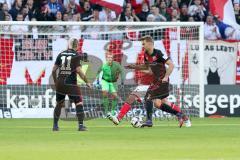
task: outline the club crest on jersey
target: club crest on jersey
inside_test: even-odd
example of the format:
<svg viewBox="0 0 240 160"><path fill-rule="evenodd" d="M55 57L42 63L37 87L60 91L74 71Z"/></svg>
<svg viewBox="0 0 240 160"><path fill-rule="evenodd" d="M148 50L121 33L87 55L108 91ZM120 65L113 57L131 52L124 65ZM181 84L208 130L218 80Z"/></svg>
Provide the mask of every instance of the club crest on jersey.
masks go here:
<svg viewBox="0 0 240 160"><path fill-rule="evenodd" d="M154 56L152 57L153 61L156 61L158 59L156 58L158 57Z"/></svg>

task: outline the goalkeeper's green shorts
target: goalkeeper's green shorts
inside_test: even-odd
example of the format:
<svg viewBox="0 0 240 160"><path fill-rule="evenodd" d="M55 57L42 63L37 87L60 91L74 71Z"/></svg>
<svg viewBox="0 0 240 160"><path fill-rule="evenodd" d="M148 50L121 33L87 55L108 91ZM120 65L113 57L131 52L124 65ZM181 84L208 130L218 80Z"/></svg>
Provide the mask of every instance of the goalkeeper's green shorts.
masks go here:
<svg viewBox="0 0 240 160"><path fill-rule="evenodd" d="M117 91L118 87L117 89L117 83L115 82L107 82L106 80L102 79L101 83L102 89L102 91L106 91L110 93L118 92Z"/></svg>

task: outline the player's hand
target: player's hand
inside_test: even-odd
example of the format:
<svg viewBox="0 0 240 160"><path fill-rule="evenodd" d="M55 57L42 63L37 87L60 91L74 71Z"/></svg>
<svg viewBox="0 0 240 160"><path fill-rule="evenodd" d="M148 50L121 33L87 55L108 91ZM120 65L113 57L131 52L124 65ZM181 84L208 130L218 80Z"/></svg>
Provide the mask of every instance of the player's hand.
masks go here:
<svg viewBox="0 0 240 160"><path fill-rule="evenodd" d="M100 85L100 83L98 79L96 84L99 85Z"/></svg>
<svg viewBox="0 0 240 160"><path fill-rule="evenodd" d="M90 83L86 83L86 85L88 88L92 88L92 85Z"/></svg>
<svg viewBox="0 0 240 160"><path fill-rule="evenodd" d="M135 69L135 64L132 64L124 66L126 69Z"/></svg>
<svg viewBox="0 0 240 160"><path fill-rule="evenodd" d="M164 77L162 80L162 83L167 83L168 81L168 77Z"/></svg>

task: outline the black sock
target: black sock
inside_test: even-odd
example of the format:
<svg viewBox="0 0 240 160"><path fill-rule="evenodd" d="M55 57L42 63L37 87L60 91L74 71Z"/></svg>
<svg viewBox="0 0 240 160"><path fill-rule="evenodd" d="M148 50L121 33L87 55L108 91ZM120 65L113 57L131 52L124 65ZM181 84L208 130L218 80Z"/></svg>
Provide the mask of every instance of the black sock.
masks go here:
<svg viewBox="0 0 240 160"><path fill-rule="evenodd" d="M58 122L60 117L61 111L62 106L61 108L62 105L61 104L57 104L54 110L54 125L57 126L58 126Z"/></svg>
<svg viewBox="0 0 240 160"><path fill-rule="evenodd" d="M78 119L78 123L79 125L83 125L83 121L85 116L84 113L83 106L84 105L80 104L76 106L76 114Z"/></svg>
<svg viewBox="0 0 240 160"><path fill-rule="evenodd" d="M150 100L146 100L145 105L146 110L147 120L153 121L152 120L153 106L153 102Z"/></svg>
<svg viewBox="0 0 240 160"><path fill-rule="evenodd" d="M176 115L179 113L181 113L177 111L172 109L172 107L164 103L163 103L160 109L163 111Z"/></svg>

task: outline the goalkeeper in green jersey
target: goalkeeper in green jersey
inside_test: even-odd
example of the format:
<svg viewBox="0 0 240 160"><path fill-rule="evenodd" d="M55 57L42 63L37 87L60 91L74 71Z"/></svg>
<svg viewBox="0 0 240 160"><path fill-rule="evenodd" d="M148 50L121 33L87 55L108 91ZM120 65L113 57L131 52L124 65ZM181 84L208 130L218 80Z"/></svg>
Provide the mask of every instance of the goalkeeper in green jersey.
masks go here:
<svg viewBox="0 0 240 160"><path fill-rule="evenodd" d="M117 92L118 88L117 81L119 77L120 73L121 75L121 85L123 85L124 79L124 74L123 69L119 63L115 61L113 61L113 54L112 54L108 51L106 51L106 60L107 62L103 64L102 65L98 70L97 75L97 81L98 85L101 85L102 90L103 97L102 101L104 109L105 114L111 112L111 114L114 114L116 109L118 98ZM100 76L99 76L102 71L102 77L101 84L99 80ZM109 105L109 99L111 99L111 105Z"/></svg>

